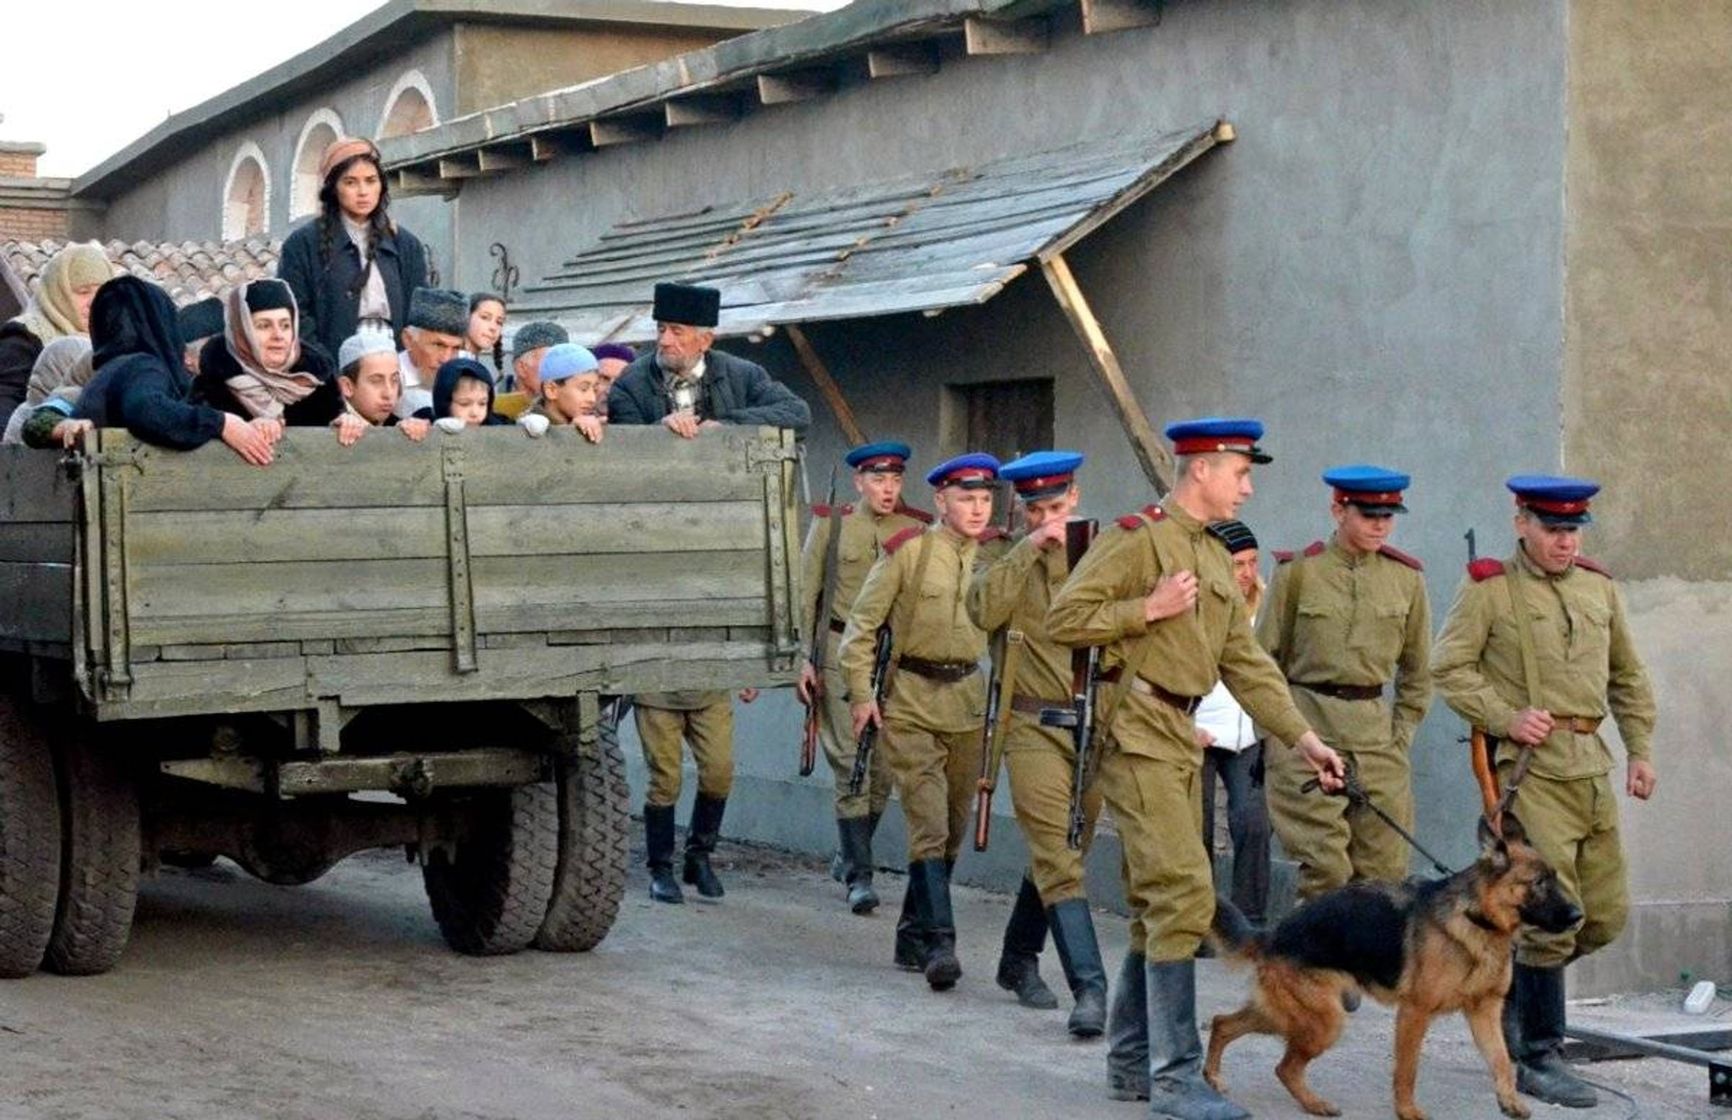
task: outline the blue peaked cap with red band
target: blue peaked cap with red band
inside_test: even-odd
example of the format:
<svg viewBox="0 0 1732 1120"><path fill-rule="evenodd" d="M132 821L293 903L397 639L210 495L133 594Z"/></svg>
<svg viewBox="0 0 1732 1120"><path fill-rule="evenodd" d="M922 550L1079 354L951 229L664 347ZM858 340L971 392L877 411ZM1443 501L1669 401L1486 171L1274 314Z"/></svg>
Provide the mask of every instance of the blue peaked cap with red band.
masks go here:
<svg viewBox="0 0 1732 1120"><path fill-rule="evenodd" d="M926 476L927 483L935 488L954 485L966 489L978 489L992 486L997 481L1000 463L993 455L979 452L970 452L955 457L936 466Z"/></svg>
<svg viewBox="0 0 1732 1120"><path fill-rule="evenodd" d="M1322 472L1322 481L1334 488L1334 501L1349 503L1372 515L1385 515L1407 512L1402 493L1412 484L1409 475L1382 467L1364 464L1337 466Z"/></svg>
<svg viewBox="0 0 1732 1120"><path fill-rule="evenodd" d="M1270 463L1273 459L1257 444L1266 430L1260 420L1241 417L1207 417L1168 424L1164 434L1174 443L1174 455L1183 456L1229 451L1244 454L1257 463Z"/></svg>
<svg viewBox="0 0 1732 1120"><path fill-rule="evenodd" d="M1544 523L1558 525L1583 525L1593 521L1589 508L1590 500L1601 488L1597 482L1580 478L1546 475L1518 475L1507 479L1506 486L1515 496L1517 507L1533 512Z"/></svg>
<svg viewBox="0 0 1732 1120"><path fill-rule="evenodd" d="M907 444L894 441L879 441L861 445L849 451L845 457L845 464L858 471L902 472L913 451Z"/></svg>
<svg viewBox="0 0 1732 1120"><path fill-rule="evenodd" d="M1063 493L1073 485L1075 473L1086 459L1079 451L1046 450L1024 455L1002 466L999 471L999 478L1012 484L1019 495L1025 500L1036 501Z"/></svg>

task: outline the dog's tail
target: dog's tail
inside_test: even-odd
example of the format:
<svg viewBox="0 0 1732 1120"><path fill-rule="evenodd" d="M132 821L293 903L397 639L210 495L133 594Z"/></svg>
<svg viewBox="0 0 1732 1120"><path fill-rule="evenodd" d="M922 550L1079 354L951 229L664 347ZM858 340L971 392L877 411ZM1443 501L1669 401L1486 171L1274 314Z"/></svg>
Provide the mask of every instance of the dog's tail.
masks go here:
<svg viewBox="0 0 1732 1120"><path fill-rule="evenodd" d="M1264 946L1264 938L1229 899L1217 895L1215 910L1210 933L1211 940L1223 956L1254 960L1261 956Z"/></svg>

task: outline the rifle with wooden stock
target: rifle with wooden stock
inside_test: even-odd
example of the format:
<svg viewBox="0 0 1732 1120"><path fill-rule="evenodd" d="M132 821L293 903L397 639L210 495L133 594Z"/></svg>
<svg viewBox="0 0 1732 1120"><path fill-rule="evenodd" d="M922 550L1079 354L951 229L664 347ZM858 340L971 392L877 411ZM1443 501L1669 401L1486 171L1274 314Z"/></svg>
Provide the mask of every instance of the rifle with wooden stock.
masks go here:
<svg viewBox="0 0 1732 1120"><path fill-rule="evenodd" d="M1096 719L1096 695L1099 679L1101 647L1089 646L1072 651L1072 701L1068 707L1043 709L1039 718L1042 726L1061 727L1071 730L1075 752L1070 799L1067 844L1071 850L1081 850L1086 826L1085 797L1093 751L1094 727ZM1065 546L1068 571L1073 571L1094 539L1098 528L1096 520L1072 520L1066 525Z"/></svg>
<svg viewBox="0 0 1732 1120"><path fill-rule="evenodd" d="M871 682L872 695L881 713L884 705L891 671L891 658L893 645L891 628L887 625L879 628L876 634ZM869 719L858 736L853 766L849 781L849 794L856 797L861 792L870 766L870 756L875 746L879 725Z"/></svg>
<svg viewBox="0 0 1732 1120"><path fill-rule="evenodd" d="M1001 766L1010 710L1009 696L1014 693L1016 672L1025 639L1021 632L1010 627L1008 623L997 633L992 654L992 673L988 683L981 749L981 772L977 782L976 821L974 847L976 851L986 851L989 845L991 804ZM1015 506L1014 494L1006 494L1005 527L1007 534L1012 528Z"/></svg>
<svg viewBox="0 0 1732 1120"><path fill-rule="evenodd" d="M842 512L837 503L837 468L832 466L827 503L828 533L823 557L822 587L813 620L809 659L815 673L810 698L806 706L799 762L799 776L808 776L814 771L818 746L830 617L833 610L838 576L839 539L841 532Z"/></svg>

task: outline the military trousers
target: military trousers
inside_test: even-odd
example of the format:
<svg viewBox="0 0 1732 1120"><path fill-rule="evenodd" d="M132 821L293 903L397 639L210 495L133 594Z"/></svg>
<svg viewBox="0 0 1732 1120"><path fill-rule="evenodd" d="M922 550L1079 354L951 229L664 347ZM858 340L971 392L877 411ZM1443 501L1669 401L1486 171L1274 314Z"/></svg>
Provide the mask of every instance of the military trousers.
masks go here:
<svg viewBox="0 0 1732 1120"><path fill-rule="evenodd" d="M857 751L857 741L852 732L852 714L845 692L846 687L838 666L839 635L831 631L824 675L824 690L819 713L819 736L826 759L833 773L835 796L835 814L838 819L852 819L882 814L893 787L893 780L884 750L874 750L869 761L867 776L859 794L849 794L849 788Z"/></svg>
<svg viewBox="0 0 1732 1120"><path fill-rule="evenodd" d="M1366 807L1353 805L1346 797L1302 788L1316 773L1297 751L1276 746L1266 754L1267 799L1271 823L1286 852L1298 865L1297 895L1302 901L1359 879L1400 881L1409 873L1410 851L1406 841ZM1408 752L1390 745L1366 747L1329 740L1327 730L1318 732L1345 757L1353 758L1359 780L1372 802L1411 833L1414 812Z"/></svg>
<svg viewBox="0 0 1732 1120"><path fill-rule="evenodd" d="M1560 886L1583 911L1584 920L1572 930L1552 935L1524 925L1517 946L1517 959L1524 965L1542 968L1560 966L1608 945L1622 932L1628 917L1629 899L1617 804L1610 774L1570 779L1552 779L1529 773L1520 786L1511 806L1532 844L1557 872ZM1506 785L1513 771L1513 761L1499 761L1499 780Z"/></svg>
<svg viewBox="0 0 1732 1120"><path fill-rule="evenodd" d="M885 754L899 794L907 831L909 863L930 859L954 860L959 856L968 825L980 764L980 730L938 731L890 716L883 723L878 750Z"/></svg>
<svg viewBox="0 0 1732 1120"><path fill-rule="evenodd" d="M689 743L696 769L699 793L724 800L730 794L733 778L733 713L731 697L700 708L680 710L647 707L639 701L632 706L648 772L647 806L673 806L678 800L682 785L683 756L682 742Z"/></svg>
<svg viewBox="0 0 1732 1120"><path fill-rule="evenodd" d="M1214 916L1214 893L1210 860L1201 838L1201 748L1196 745L1191 718L1168 704L1136 692L1125 695L1101 750L1098 788L1117 825L1124 856L1125 893L1132 913L1131 950L1141 949L1150 961L1166 962L1192 959Z"/></svg>
<svg viewBox="0 0 1732 1120"><path fill-rule="evenodd" d="M1004 759L1008 771L1014 812L1030 853L1030 875L1045 906L1049 907L1066 900L1085 897L1083 862L1094 835L1102 803L1098 781L1092 781L1083 798L1085 826L1080 851L1068 847L1075 750L1070 734L1041 727L1033 716L1013 711L1007 731Z"/></svg>

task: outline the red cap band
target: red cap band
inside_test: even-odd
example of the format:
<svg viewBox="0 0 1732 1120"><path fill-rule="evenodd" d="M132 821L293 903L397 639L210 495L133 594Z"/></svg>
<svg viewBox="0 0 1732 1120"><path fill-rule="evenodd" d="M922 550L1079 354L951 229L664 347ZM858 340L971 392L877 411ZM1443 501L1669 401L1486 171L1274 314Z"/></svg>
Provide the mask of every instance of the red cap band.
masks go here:
<svg viewBox="0 0 1732 1120"><path fill-rule="evenodd" d="M1064 473L1054 475L1034 478L1020 479L1014 483L1014 487L1018 493L1027 493L1054 488L1062 485L1068 487L1074 478L1074 474Z"/></svg>
<svg viewBox="0 0 1732 1120"><path fill-rule="evenodd" d="M1181 456L1228 451L1250 453L1255 450L1255 442L1252 438L1227 436L1229 437L1193 437L1176 440L1174 444L1174 454Z"/></svg>
<svg viewBox="0 0 1732 1120"><path fill-rule="evenodd" d="M1585 499L1568 501L1547 499L1529 498L1517 496L1517 504L1537 511L1559 515L1575 515L1588 511L1589 501Z"/></svg>
<svg viewBox="0 0 1732 1120"><path fill-rule="evenodd" d="M1335 488L1334 493L1334 501L1338 503L1351 503L1369 505L1402 505L1402 491L1376 492L1350 492Z"/></svg>
<svg viewBox="0 0 1732 1120"><path fill-rule="evenodd" d="M971 481L990 480L995 477L995 472L988 469L977 467L960 468L948 474L940 481L940 486L947 486Z"/></svg>
<svg viewBox="0 0 1732 1120"><path fill-rule="evenodd" d="M856 466L856 472L869 472L890 470L901 471L905 469L905 460L900 457L886 455L865 460Z"/></svg>

